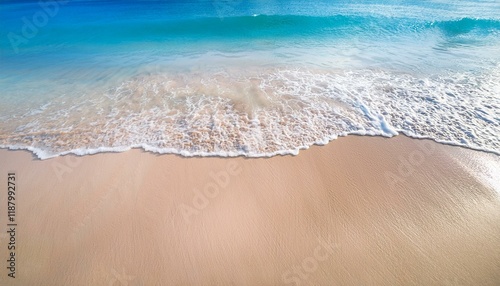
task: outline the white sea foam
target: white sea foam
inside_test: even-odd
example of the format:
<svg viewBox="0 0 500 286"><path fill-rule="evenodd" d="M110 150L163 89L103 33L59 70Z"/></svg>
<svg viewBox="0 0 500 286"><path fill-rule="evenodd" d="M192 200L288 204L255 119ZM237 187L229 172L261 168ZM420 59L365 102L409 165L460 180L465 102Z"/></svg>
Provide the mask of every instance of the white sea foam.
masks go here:
<svg viewBox="0 0 500 286"><path fill-rule="evenodd" d="M65 97L56 98L49 104L25 110L22 116L14 116L4 122L0 139L0 148L29 149L41 159L67 154L85 155L103 152L121 152L134 148L141 148L149 152L179 154L183 156L264 157L289 154L295 155L314 144L323 145L338 137L351 134L393 136L400 132L412 137L433 139L437 141L500 154L500 113L499 84L500 71L499 67L479 73L452 73L426 77L380 70L326 71L283 69L254 72L229 71L209 73L173 74L162 73L137 76L102 94L91 94L75 98L70 104Z"/></svg>

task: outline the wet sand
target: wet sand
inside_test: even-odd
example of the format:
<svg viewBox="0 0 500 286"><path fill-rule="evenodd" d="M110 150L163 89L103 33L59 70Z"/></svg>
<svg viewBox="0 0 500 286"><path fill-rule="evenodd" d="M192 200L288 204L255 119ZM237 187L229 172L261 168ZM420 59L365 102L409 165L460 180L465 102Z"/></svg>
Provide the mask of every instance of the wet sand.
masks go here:
<svg viewBox="0 0 500 286"><path fill-rule="evenodd" d="M1 285L500 285L500 156L399 136L392 138L350 136L336 140L325 146L315 146L296 155L264 159L226 158L184 158L173 155L158 155L137 150L114 154L100 154L81 157L67 156L41 161L28 152L0 150L0 223L2 230L0 235ZM8 277L7 265L9 236L4 229L7 223L7 174L10 170L16 172L16 279Z"/></svg>

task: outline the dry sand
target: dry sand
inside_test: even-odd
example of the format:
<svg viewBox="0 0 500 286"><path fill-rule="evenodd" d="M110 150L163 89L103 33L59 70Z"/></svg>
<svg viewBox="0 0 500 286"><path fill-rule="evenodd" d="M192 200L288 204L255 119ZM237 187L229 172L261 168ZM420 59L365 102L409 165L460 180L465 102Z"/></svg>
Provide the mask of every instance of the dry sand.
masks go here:
<svg viewBox="0 0 500 286"><path fill-rule="evenodd" d="M0 246L1 271L0 285L332 285L500 285L500 156L398 136L392 139L350 136L302 152L296 157L288 156L265 159L184 158L173 155L157 155L137 150L116 154L101 154L83 157L67 156L41 161L34 158L30 152L0 150L0 223L2 227ZM8 240L4 227L7 223L7 171L15 171L17 187L16 202L16 279L7 277Z"/></svg>

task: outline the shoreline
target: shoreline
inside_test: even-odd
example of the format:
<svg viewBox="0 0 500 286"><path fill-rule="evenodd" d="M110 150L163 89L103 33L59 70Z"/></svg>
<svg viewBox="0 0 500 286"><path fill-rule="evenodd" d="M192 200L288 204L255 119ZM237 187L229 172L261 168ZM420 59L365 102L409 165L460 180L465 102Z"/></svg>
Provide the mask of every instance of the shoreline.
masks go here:
<svg viewBox="0 0 500 286"><path fill-rule="evenodd" d="M0 274L1 285L149 285L204 285L208 284L231 285L495 285L500 282L500 186L496 179L500 171L500 156L403 136L390 138L361 136L342 137L324 146L313 146L296 156L277 156L261 160L239 157L234 158L166 156L136 149L121 153L103 153L87 156L62 156L46 160L35 159L31 152L24 150L0 150L0 184L7 185L6 173L15 172L18 189L16 216L17 222L16 279L8 278L6 268ZM7 247L0 247L0 259L8 259ZM8 205L5 191L0 194L0 205ZM5 214L0 216L0 225L7 225ZM0 236L0 246L6 243L5 236Z"/></svg>
<svg viewBox="0 0 500 286"><path fill-rule="evenodd" d="M429 137L413 137L402 133L389 137L382 135L365 135L355 134L339 135L337 138L331 139L325 144L319 143L306 147L302 147L297 150L291 151L282 151L268 155L246 155L248 154L228 155L213 154L203 155L198 154L190 155L186 155L181 152L153 151L154 147L146 146L142 144L126 147L100 147L96 149L85 150L89 153L77 154L82 152L78 149L78 150L65 151L57 155L50 155L46 158L42 158L37 154L46 152L36 148L30 147L18 147L0 146L0 150L13 151L23 151L31 153L35 159L41 161L53 159L66 156L73 156L82 157L103 154L117 154L129 152L134 150L138 150L147 153L160 156L165 155L171 155L178 156L182 158L234 158L257 159L263 158L267 159L275 157L292 156L299 156L303 152L312 148L325 146L331 144L336 141L351 137L372 137L390 139L401 136L411 140L419 140L428 141L442 145L462 148L467 150L500 156L500 151L476 148L472 146L463 145L453 142L439 141Z"/></svg>

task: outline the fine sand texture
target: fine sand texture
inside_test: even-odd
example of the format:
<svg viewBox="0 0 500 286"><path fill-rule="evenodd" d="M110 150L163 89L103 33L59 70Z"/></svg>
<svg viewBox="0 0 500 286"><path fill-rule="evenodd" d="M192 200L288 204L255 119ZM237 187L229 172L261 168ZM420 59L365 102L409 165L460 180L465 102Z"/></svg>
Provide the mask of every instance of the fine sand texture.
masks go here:
<svg viewBox="0 0 500 286"><path fill-rule="evenodd" d="M159 155L138 150L78 157L66 156L40 161L27 151L0 150L0 285L377 285L500 285L500 156L398 135L392 138L349 136L334 141L325 146L315 146L294 156L252 159L242 158L185 158L174 155ZM16 193L15 278L7 277L10 235L7 231L7 175L10 171L16 173Z"/></svg>

